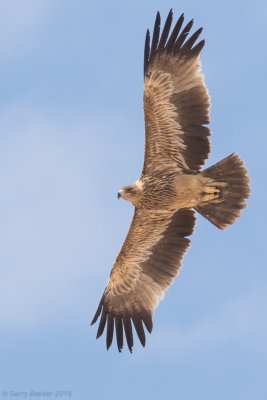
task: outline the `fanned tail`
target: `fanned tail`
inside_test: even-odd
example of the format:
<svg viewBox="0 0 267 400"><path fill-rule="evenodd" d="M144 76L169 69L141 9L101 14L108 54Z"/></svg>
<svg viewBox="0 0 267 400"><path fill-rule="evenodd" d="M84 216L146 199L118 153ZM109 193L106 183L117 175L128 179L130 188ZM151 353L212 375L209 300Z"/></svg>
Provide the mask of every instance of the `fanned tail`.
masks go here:
<svg viewBox="0 0 267 400"><path fill-rule="evenodd" d="M246 203L245 199L249 196L250 190L248 183L249 183L249 179L247 176L247 171L242 160L241 160L237 154L233 153L224 159L203 171L202 175L210 178L214 181L214 185L217 186L220 191L220 195L219 199L210 202L206 204L195 207L195 210L217 227L224 230L228 225L233 224L240 215L241 209L246 208Z"/></svg>

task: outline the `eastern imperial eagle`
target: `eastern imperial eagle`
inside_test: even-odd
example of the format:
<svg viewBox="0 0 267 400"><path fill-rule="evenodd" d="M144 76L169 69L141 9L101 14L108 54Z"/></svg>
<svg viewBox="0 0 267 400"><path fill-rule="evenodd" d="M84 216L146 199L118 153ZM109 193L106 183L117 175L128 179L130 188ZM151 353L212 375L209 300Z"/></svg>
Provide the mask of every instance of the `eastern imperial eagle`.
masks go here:
<svg viewBox="0 0 267 400"><path fill-rule="evenodd" d="M101 316L96 338L101 336L107 324L106 346L108 350L112 342L115 324L118 350L122 350L124 330L128 347L131 353L133 346L132 322L143 347L146 341L144 327L151 333L153 311L180 269L183 256L190 244L188 237L193 231L195 222L194 209L220 229L225 229L228 224L233 224L246 204L244 199L248 197L249 191L247 172L238 155L234 153L216 164L200 172L202 166L207 158L210 151L209 135L211 131L204 125L209 123L209 96L200 69L199 55L204 45L204 39L195 44L203 28L198 29L193 35L187 38L193 24L193 19L182 29L184 15L180 16L171 33L172 10L170 11L160 36L160 14L157 12L151 45L149 30L146 34L144 56L144 99L143 103L145 124L145 151L143 169L140 177L134 184L124 187L118 192L118 196L130 201L135 207L134 217L124 243L115 261L109 279L92 324Z"/></svg>

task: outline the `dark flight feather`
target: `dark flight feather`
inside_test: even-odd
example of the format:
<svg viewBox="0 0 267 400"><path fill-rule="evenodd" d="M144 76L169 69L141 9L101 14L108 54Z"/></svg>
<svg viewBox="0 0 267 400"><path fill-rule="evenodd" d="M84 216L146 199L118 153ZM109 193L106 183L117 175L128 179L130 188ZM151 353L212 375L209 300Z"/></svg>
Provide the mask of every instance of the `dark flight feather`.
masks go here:
<svg viewBox="0 0 267 400"><path fill-rule="evenodd" d="M108 318L107 329L106 344L107 350L108 350L112 343L113 338L114 326L114 317L112 313L110 312L108 312Z"/></svg>
<svg viewBox="0 0 267 400"><path fill-rule="evenodd" d="M145 346L146 340L144 329L142 323L142 321L138 314L137 314L132 317L135 328L136 331L139 339L143 347Z"/></svg>
<svg viewBox="0 0 267 400"><path fill-rule="evenodd" d="M160 41L158 46L158 50L159 50L163 49L166 43L170 30L172 22L173 14L171 9L166 20L161 36Z"/></svg>
<svg viewBox="0 0 267 400"><path fill-rule="evenodd" d="M150 56L152 60L156 52L159 39L160 33L160 16L159 12L158 12L156 17L153 34L151 49Z"/></svg>
<svg viewBox="0 0 267 400"><path fill-rule="evenodd" d="M199 37L203 29L204 28L199 28L185 43L181 48L181 52L184 53L185 53L190 50Z"/></svg>
<svg viewBox="0 0 267 400"><path fill-rule="evenodd" d="M123 318L123 323L126 339L129 350L132 354L133 344L133 337L131 321L129 314L125 314L125 315Z"/></svg>
<svg viewBox="0 0 267 400"><path fill-rule="evenodd" d="M102 310L101 318L100 320L99 327L98 329L96 338L99 338L102 334L104 330L106 323L107 314L106 313L105 307L103 305ZM96 315L91 324L93 324L95 320L96 321L98 317L97 318ZM102 306L102 304L100 301L100 305Z"/></svg>
<svg viewBox="0 0 267 400"><path fill-rule="evenodd" d="M123 330L122 319L121 317L117 315L115 318L116 328L116 332L117 344L118 350L120 353L123 347Z"/></svg>
<svg viewBox="0 0 267 400"><path fill-rule="evenodd" d="M176 40L181 28L184 21L184 14L182 14L178 20L172 32L166 45L166 48L169 52L172 48L173 50L173 46Z"/></svg>
<svg viewBox="0 0 267 400"><path fill-rule="evenodd" d="M147 29L145 42L144 55L144 75L145 73L149 62L150 50L150 33L148 29Z"/></svg>
<svg viewBox="0 0 267 400"><path fill-rule="evenodd" d="M192 49L190 52L190 55L191 57L195 57L199 55L201 51L205 44L205 40L204 39L202 40L194 47Z"/></svg>
<svg viewBox="0 0 267 400"><path fill-rule="evenodd" d="M180 49L182 45L187 37L192 27L193 23L193 18L185 27L177 39L174 45L174 51L177 53Z"/></svg>

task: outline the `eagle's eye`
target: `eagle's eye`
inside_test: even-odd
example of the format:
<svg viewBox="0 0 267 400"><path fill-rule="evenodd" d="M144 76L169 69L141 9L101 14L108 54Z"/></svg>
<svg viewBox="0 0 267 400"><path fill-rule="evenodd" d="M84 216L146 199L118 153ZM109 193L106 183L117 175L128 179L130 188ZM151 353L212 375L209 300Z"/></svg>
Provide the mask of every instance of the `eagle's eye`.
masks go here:
<svg viewBox="0 0 267 400"><path fill-rule="evenodd" d="M133 189L134 188L126 188L125 192L128 194L132 194L134 192Z"/></svg>

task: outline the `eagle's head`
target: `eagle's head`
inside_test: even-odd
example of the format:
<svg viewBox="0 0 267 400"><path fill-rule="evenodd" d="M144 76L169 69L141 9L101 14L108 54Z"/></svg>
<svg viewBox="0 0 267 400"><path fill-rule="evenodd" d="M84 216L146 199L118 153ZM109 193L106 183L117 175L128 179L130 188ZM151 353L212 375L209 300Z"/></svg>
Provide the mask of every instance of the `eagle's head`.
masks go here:
<svg viewBox="0 0 267 400"><path fill-rule="evenodd" d="M119 190L117 195L118 199L121 198L131 201L134 206L135 206L142 196L142 184L139 180L134 183L134 184L127 186L126 186Z"/></svg>

